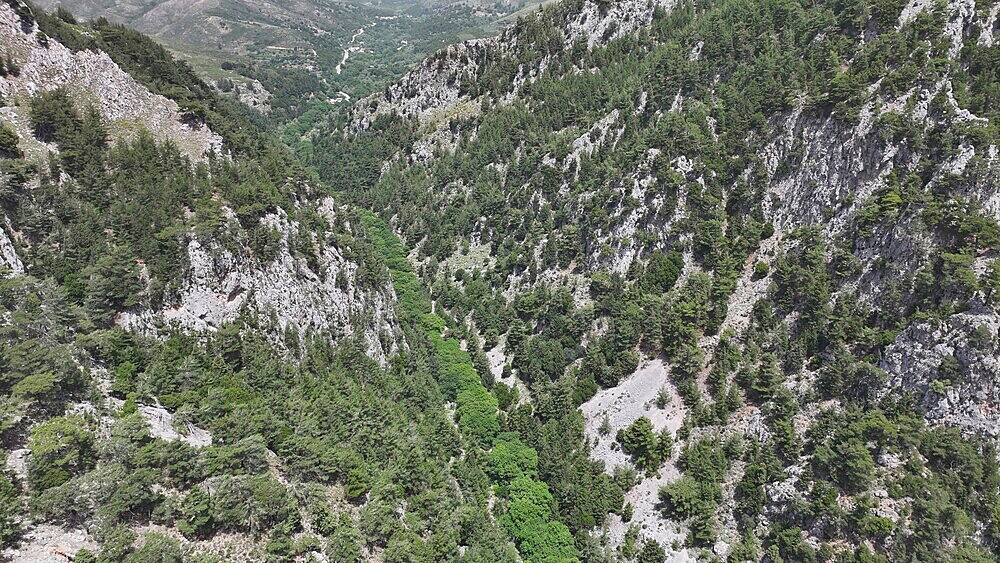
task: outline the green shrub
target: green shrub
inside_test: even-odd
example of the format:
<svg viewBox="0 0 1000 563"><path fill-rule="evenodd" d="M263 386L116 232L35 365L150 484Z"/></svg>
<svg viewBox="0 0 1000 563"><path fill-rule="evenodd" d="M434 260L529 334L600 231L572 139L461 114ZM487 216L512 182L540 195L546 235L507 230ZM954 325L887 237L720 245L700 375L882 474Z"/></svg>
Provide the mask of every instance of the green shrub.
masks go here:
<svg viewBox="0 0 1000 563"><path fill-rule="evenodd" d="M16 132L8 125L4 123L0 123L0 157L7 158L20 158L23 154L19 147L19 138Z"/></svg>

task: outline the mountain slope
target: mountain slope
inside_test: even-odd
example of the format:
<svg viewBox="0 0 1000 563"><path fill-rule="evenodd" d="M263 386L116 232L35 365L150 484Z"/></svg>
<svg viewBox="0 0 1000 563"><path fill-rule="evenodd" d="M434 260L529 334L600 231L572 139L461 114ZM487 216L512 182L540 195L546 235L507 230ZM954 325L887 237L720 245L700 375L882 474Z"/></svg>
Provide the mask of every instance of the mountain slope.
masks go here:
<svg viewBox="0 0 1000 563"><path fill-rule="evenodd" d="M632 468L646 474L625 496L631 508L608 519L607 541L626 555L648 537L674 553L684 544L724 558L806 560L822 557L944 560L995 556L996 453L1000 194L998 190L997 7L995 3L841 3L732 1L654 6L646 2L565 2L525 19L496 39L470 42L441 51L386 91L359 102L338 129L316 137L316 166L332 184L394 223L437 301L475 332L498 377L530 394L536 407L559 397L583 408L591 451L615 476ZM962 513L966 523L943 524L928 536L917 522L937 522L943 513ZM556 321L544 308L554 300L568 304ZM977 476L956 477L955 468L966 464Z"/></svg>
<svg viewBox="0 0 1000 563"><path fill-rule="evenodd" d="M157 83L157 88L178 97L185 111L175 101L153 93L122 70L107 51L69 50L36 27L27 33L19 29L13 9L4 12L5 49L17 71L3 78L3 89L15 127L29 157L40 151L73 154L63 156L63 171L82 183L84 191L107 190L111 200L91 195L62 205L88 207L112 204L112 229L118 212L133 206L170 197L169 178L160 176L172 166L184 168L174 147L157 145L165 141L177 144L189 158L204 159L219 183L182 188L168 206L165 224L151 224L161 232L142 233L141 214L124 241L108 241L111 249L121 242L156 252L137 255L140 262L155 268L142 274L154 290L118 321L130 325L172 321L185 328L214 329L237 318L245 301L260 315L274 310L281 328L304 334L307 330L348 329L351 316L369 310L366 299L349 287L346 278L358 269L337 246L325 246L324 226L344 225L334 201L311 195L310 177L267 141L240 147L241 138L231 136L226 146L209 124L217 121L226 132L248 127L217 98L191 99L209 90L182 65L171 68L196 86L178 95L178 86ZM24 230L21 223L31 224L35 184L58 192L66 188L61 177L53 187L43 172L34 178L21 178L24 198L15 197L8 226L24 244L28 263L37 262L47 239L60 248L82 228L96 228L77 217L55 223L49 232ZM158 151L166 169L146 178L145 193L116 209L114 176L110 186L76 161L103 157L122 162L124 178L136 155L148 149ZM89 118L100 119L111 141L107 155L82 155L67 120L81 119L79 136L91 135ZM109 52L130 45L127 64L137 64L139 35L119 35L116 28L95 28ZM74 104L69 115L52 115L51 138L39 138L41 113L60 109L43 105L43 101ZM84 31L57 21L49 33L85 38ZM387 295L371 296L383 316ZM196 198L213 195L208 208L200 209ZM209 235L213 229L230 237L224 244ZM55 272L28 266L27 271L44 277ZM175 242L186 249L182 254L163 248ZM301 221L307 212L316 226L308 229ZM376 334L369 336L374 350L380 348ZM269 178L263 165L277 167ZM151 235L162 238L154 243L143 238ZM45 154L30 159L36 167ZM200 182L192 170L188 182ZM146 130L160 139L142 137ZM85 110L92 103L96 118ZM100 247L86 249L93 257ZM272 155L250 155L270 150Z"/></svg>
<svg viewBox="0 0 1000 563"><path fill-rule="evenodd" d="M269 133L252 121L254 113L212 93L190 70L145 36L109 24L73 25L14 1L0 4L3 107L0 118L4 274L2 284L0 432L7 468L0 476L0 539L5 559L41 561L76 560L135 561L151 555L261 560L268 554L292 553L294 535L301 553L323 554L334 528L348 539L329 550L353 550L357 516L350 501L373 486L371 476L398 462L395 455L431 435L437 444L453 441L440 397L424 374L389 371L388 357L404 347L385 264L364 232L359 211L335 202ZM412 424L424 425L420 432L403 432Z"/></svg>
<svg viewBox="0 0 1000 563"><path fill-rule="evenodd" d="M61 87L70 88L74 97L93 101L115 128L128 129L130 123L142 123L162 140L171 139L191 158L200 158L208 151L221 152L221 139L208 128L196 127L183 121L179 107L172 101L150 92L119 68L109 56L102 52L74 51L55 41L42 43L32 34L24 33L21 28L21 21L13 10L4 10L0 30L6 55L17 68L17 74L8 73L4 76L2 95L6 98L29 97L41 91L49 91ZM18 123L20 132L27 132L28 115L14 106L6 117ZM30 135L22 135L30 142Z"/></svg>
<svg viewBox="0 0 1000 563"><path fill-rule="evenodd" d="M365 3L330 0L299 0L292 2L229 0L151 2L144 0L109 1L101 0L42 0L38 5L51 10L62 9L61 14L88 20L102 18L145 32L180 53L222 90L233 92L284 125L291 121L289 139L308 131L316 122L348 101L381 88L427 54L451 41L483 34L481 27L519 7L508 3L478 2Z"/></svg>
<svg viewBox="0 0 1000 563"><path fill-rule="evenodd" d="M0 5L9 27L3 47L4 124L0 134L4 221L0 253L10 270L0 285L0 422L9 471L0 477L0 535L7 557L80 560L399 561L989 561L998 558L1000 497L996 442L1000 212L997 176L999 56L996 4L765 0L562 2L525 17L499 35L446 48L313 134L307 170L260 125L261 116L218 94L150 39L119 26L45 14L13 1ZM155 107L124 121L102 113L116 85ZM218 136L222 147L185 156L178 132ZM105 63L108 84L69 71L68 59ZM32 63L47 82L31 89L18 73ZM169 116L169 128L145 122L149 114Z"/></svg>

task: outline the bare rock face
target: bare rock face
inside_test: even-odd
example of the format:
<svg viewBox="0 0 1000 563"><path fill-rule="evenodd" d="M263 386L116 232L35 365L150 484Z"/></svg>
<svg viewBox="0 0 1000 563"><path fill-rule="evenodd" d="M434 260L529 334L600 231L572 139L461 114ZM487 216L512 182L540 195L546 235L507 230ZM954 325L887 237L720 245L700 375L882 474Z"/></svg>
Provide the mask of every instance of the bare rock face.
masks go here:
<svg viewBox="0 0 1000 563"><path fill-rule="evenodd" d="M204 125L189 125L182 120L178 105L173 101L151 92L124 71L104 52L85 51L73 52L53 38L43 37L36 24L27 32L22 28L20 19L8 3L0 5L0 44L18 65L20 70L17 76L10 75L0 78L0 94L5 100L18 99L25 100L41 92L67 88L76 99L94 104L111 124L110 131L114 138L126 138L144 127L161 140L173 140L186 155L199 160L208 152L222 153L222 138Z"/></svg>
<svg viewBox="0 0 1000 563"><path fill-rule="evenodd" d="M629 457L616 443L616 434L643 416L649 418L655 431L668 430L673 436L681 426L688 411L669 379L669 372L661 359L654 359L638 369L616 387L602 390L581 406L586 423L586 436L593 445L591 456L604 462L606 471L611 474L615 468L630 465ZM609 516L608 533L610 543L615 546L621 545L630 524L640 526L645 536L669 547L675 542L683 543L684 535L676 525L662 518L658 508L658 489L680 477L680 472L672 459L654 476L647 476L626 493L625 500L633 506L634 515L630 522L624 522L618 514ZM686 549L675 551L671 549L667 560L678 563L698 560L695 554Z"/></svg>
<svg viewBox="0 0 1000 563"><path fill-rule="evenodd" d="M589 47L608 42L647 26L651 23L655 8L668 8L675 3L671 0L656 0L652 2L641 1L603 2L586 2L580 12L567 22L565 43L568 47L578 40L584 39Z"/></svg>
<svg viewBox="0 0 1000 563"><path fill-rule="evenodd" d="M122 313L117 320L122 326L149 334L155 334L157 325L163 323L193 332L213 331L237 318L245 311L277 323L271 336L277 343L287 334L326 333L333 338L361 335L370 356L382 363L396 350L396 338L382 338L396 335L398 330L393 311L394 295L390 289L367 290L359 288L355 282L358 265L345 257L336 246L324 245L319 253L318 271L312 270L303 257L293 256L289 248L289 239L298 235L300 226L281 212L264 217L263 221L280 234L279 250L274 258L264 264L245 253L236 253L215 241L192 238L188 244L187 251L189 265L184 275L178 298L161 309Z"/></svg>
<svg viewBox="0 0 1000 563"><path fill-rule="evenodd" d="M72 561L72 556L80 550L85 548L93 552L98 550L98 543L86 531L78 529L66 529L62 527L50 524L40 524L31 528L18 548L5 549L2 553L3 557L7 560L40 563L62 563L66 561Z"/></svg>
<svg viewBox="0 0 1000 563"><path fill-rule="evenodd" d="M16 275L23 274L25 270L24 266L16 252L13 243L6 233L0 228L0 267L8 269L12 274Z"/></svg>
<svg viewBox="0 0 1000 563"><path fill-rule="evenodd" d="M212 439L210 432L189 422L178 425L175 420L174 414L160 406L140 405L138 411L148 424L151 436L168 441L180 440L194 447L201 447L211 445Z"/></svg>
<svg viewBox="0 0 1000 563"><path fill-rule="evenodd" d="M928 321L915 323L905 330L888 349L881 365L891 376L886 390L900 390L914 393L929 420L954 426L971 433L980 433L1000 439L1000 346L997 339L1000 334L1000 318L991 311L956 313L943 322L937 323Z"/></svg>

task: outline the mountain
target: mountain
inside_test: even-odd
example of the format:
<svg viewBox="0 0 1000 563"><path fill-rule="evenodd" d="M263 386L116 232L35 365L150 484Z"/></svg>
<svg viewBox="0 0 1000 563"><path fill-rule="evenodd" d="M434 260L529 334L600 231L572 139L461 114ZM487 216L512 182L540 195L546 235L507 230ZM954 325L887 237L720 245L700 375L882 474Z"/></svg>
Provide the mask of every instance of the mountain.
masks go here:
<svg viewBox="0 0 1000 563"><path fill-rule="evenodd" d="M466 42L440 51L394 85L356 104L349 118L315 137L314 165L333 186L394 224L439 305L478 336L502 397L513 386L539 416L558 400L579 406L585 418L585 448L626 491L624 506L591 532L619 557L667 552L672 560L699 557L735 560L991 560L996 557L996 465L1000 247L998 172L998 10L996 2L818 2L725 0L713 2L580 1L555 4L491 39ZM567 523L576 492L562 474L541 470ZM946 524L942 514L963 515Z"/></svg>
<svg viewBox="0 0 1000 563"><path fill-rule="evenodd" d="M106 253L134 256L148 289L124 299L133 306L117 313L115 323L137 327L165 323L187 328L216 328L238 316L245 304L259 315L271 311L282 328L298 331L348 327L353 307L363 305L364 296L334 278L354 275L359 266L343 256L350 252L336 245L324 246L325 228L344 228L339 205L316 189L309 174L255 123L246 109L220 98L184 65L171 58L165 50L140 34L105 22L85 29L39 13L22 12L20 29L14 12L7 9L5 27L6 75L1 89L9 105L4 112L17 143L9 152L23 154L26 161L9 181L11 209L6 221L23 252L8 264L9 269L66 282L67 276L77 280ZM148 150L161 168L132 170ZM111 231L105 244L79 237L103 229ZM136 185L119 184L134 174L144 180ZM45 210L54 196L65 209ZM60 159L42 169L48 154L58 154ZM302 225L301 213L311 214L312 227ZM143 206L159 206L157 213L143 213ZM371 295L383 305L391 295ZM107 210L107 218L92 216Z"/></svg>
<svg viewBox="0 0 1000 563"><path fill-rule="evenodd" d="M0 476L0 533L5 557L17 560L134 561L991 561L1000 557L1000 465L997 451L1000 361L1000 86L999 3L966 1L564 0L524 12L496 35L455 43L420 61L394 82L298 131L224 96L152 39L103 19L86 23L9 0L0 5L1 230L0 431L9 469ZM277 62L245 61L294 85Z"/></svg>
<svg viewBox="0 0 1000 563"><path fill-rule="evenodd" d="M311 504L295 502L287 487L298 487L259 432L291 432L267 412L282 408L280 394L302 391L289 380L317 377L315 394L325 396L323 412L343 400L354 406L339 414L357 423L359 414L419 421L424 416L388 402L389 385L363 392L355 374L381 378L402 342L384 262L363 232L361 212L329 197L316 179L258 122L259 114L219 95L148 37L107 22L75 25L15 1L0 5L2 177L3 318L0 341L3 397L0 422L7 469L1 476L0 534L6 559L38 561L60 560L67 553L83 561L100 546L100 561L137 560L155 553L210 552L240 559L263 553L268 540L259 536ZM182 498L207 499L221 489L234 511L225 527L238 537L234 545L219 545L198 520L183 528L188 540L153 512L180 510ZM208 417L229 430L204 423L198 404L209 395L216 411ZM359 449L346 449L344 462L361 472ZM352 437L336 443L368 439L368 432L352 425ZM256 494L268 507L247 507ZM332 419L320 426L331 440Z"/></svg>

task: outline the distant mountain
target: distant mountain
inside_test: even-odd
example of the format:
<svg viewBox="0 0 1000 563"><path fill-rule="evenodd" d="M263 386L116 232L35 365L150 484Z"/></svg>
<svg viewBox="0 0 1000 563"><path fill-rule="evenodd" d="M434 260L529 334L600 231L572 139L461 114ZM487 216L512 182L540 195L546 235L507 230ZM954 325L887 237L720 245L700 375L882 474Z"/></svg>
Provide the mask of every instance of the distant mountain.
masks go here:
<svg viewBox="0 0 1000 563"><path fill-rule="evenodd" d="M103 17L141 31L167 43L212 52L242 54L267 48L312 49L317 42L330 41L342 42L357 29L385 12L345 2L326 0L294 0L289 2L230 0L193 1L189 0L146 1L76 0L44 0L38 5L51 10L60 7L67 9L80 19L87 20Z"/></svg>
<svg viewBox="0 0 1000 563"><path fill-rule="evenodd" d="M487 33L481 28L522 7L524 3L446 2L365 4L333 0L250 1L246 0L170 0L166 1L136 0L41 0L38 5L49 10L64 8L80 20L105 18L149 34L183 55L209 80L224 80L223 88L275 115L282 124L312 110L312 114L301 127L308 129L318 117L332 107L376 90L404 72L408 66L442 46L453 41Z"/></svg>

